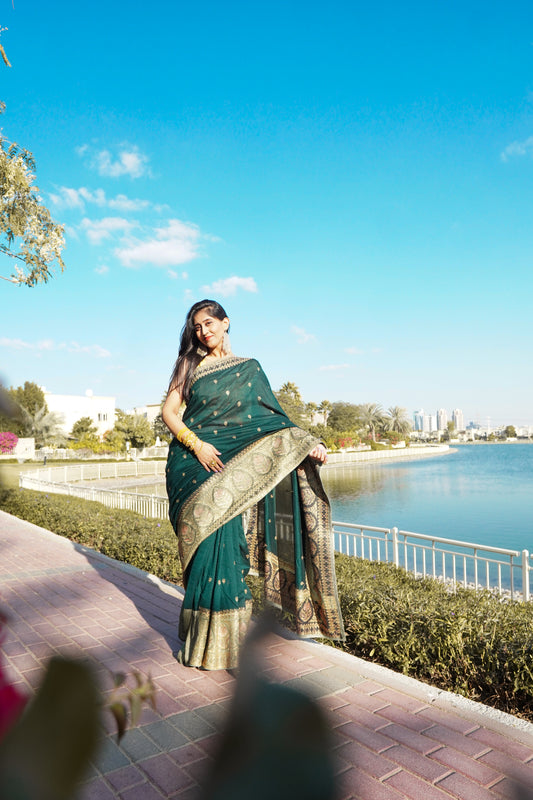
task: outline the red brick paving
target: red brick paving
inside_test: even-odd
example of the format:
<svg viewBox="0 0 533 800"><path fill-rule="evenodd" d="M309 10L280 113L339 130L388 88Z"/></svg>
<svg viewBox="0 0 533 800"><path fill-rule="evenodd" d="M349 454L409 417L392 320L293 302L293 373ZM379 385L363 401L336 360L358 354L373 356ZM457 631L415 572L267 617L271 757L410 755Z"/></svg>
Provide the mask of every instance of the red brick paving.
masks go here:
<svg viewBox="0 0 533 800"><path fill-rule="evenodd" d="M9 618L2 656L9 676L30 693L38 684L49 657L58 653L88 657L96 664L102 685L109 687L108 669L150 673L157 687L157 711L146 709L136 730L127 733L121 748L115 744L110 717L105 721L105 745L80 793L80 800L159 800L163 798L195 799L218 742L218 730L236 681L226 672L205 673L181 667L171 655L178 645L177 626L182 596L178 590L32 525L0 512L0 543L3 551L0 567L0 608ZM313 687L333 729L339 800L366 798L373 800L486 800L513 797L512 778L517 780L531 792L533 788L533 726L473 704L462 703L459 699L322 645L272 635L265 646L265 674L272 679Z"/></svg>

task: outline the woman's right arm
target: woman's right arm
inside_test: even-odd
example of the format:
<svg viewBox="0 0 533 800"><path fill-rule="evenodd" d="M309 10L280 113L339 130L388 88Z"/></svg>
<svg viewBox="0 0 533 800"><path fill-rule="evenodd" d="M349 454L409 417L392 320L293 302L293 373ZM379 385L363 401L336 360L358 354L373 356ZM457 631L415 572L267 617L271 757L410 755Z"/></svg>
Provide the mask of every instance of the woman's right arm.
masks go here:
<svg viewBox="0 0 533 800"><path fill-rule="evenodd" d="M189 430L183 422L181 414L181 409L183 401L183 397L181 391L176 387L170 389L168 393L162 409L162 419L171 432L178 438ZM220 459L220 452L212 445L197 438L193 445L192 450L197 458L204 468L208 471L219 472L225 467Z"/></svg>

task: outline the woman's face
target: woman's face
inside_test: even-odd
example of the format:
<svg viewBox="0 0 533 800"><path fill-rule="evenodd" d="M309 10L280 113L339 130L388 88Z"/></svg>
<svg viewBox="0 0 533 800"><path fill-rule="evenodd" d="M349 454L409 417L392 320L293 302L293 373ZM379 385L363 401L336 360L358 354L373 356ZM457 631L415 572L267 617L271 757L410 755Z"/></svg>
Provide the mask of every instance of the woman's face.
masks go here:
<svg viewBox="0 0 533 800"><path fill-rule="evenodd" d="M222 321L212 315L208 308L200 310L196 313L193 320L194 328L197 337L200 343L210 352L216 351L221 353L224 333L228 330L229 324L229 320L226 316Z"/></svg>

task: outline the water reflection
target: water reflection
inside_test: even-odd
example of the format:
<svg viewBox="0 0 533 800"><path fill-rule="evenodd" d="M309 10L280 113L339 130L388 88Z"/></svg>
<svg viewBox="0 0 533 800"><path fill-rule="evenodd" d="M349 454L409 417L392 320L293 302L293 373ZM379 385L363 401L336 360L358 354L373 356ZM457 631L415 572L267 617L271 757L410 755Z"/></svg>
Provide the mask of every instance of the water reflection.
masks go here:
<svg viewBox="0 0 533 800"><path fill-rule="evenodd" d="M331 501L333 519L380 527L398 527L404 530L495 546L533 550L533 446L526 444L508 445L482 445L457 447L455 452L446 455L400 463L329 468L321 472Z"/></svg>

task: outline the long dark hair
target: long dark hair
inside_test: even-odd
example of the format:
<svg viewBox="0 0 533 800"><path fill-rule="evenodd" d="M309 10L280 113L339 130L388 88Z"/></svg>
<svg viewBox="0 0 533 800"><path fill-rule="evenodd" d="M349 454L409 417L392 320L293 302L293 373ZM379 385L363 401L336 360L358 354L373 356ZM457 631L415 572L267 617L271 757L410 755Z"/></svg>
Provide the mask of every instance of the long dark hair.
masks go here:
<svg viewBox="0 0 533 800"><path fill-rule="evenodd" d="M194 326L194 317L199 311L207 309L209 314L220 320L226 319L227 315L223 307L215 300L205 299L194 304L187 313L186 320L181 332L179 351L169 382L169 391L176 388L180 389L183 399L188 402L190 387L194 371L206 354L198 340Z"/></svg>

